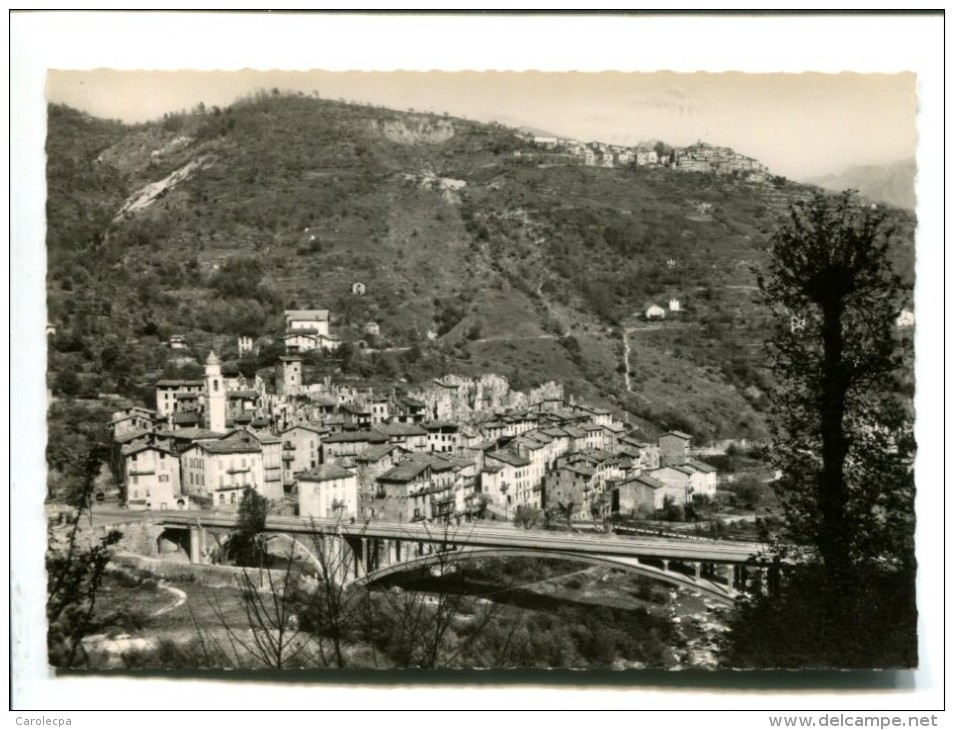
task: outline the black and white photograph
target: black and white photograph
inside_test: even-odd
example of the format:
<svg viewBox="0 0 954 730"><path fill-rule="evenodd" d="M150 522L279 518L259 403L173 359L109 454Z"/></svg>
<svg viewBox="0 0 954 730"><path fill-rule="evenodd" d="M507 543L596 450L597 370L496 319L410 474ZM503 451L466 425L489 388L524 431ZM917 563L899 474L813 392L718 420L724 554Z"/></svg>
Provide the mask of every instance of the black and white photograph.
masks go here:
<svg viewBox="0 0 954 730"><path fill-rule="evenodd" d="M744 676L781 670L917 671L925 659L924 638L924 593L923 520L938 522L943 476L922 479L920 352L925 302L919 277L928 246L920 204L923 81L916 69L620 68L336 67L332 63L177 67L174 42L164 68L115 64L49 66L43 74L40 223L14 245L10 279L20 274L17 250L28 239L40 263L30 273L40 291L29 321L46 325L33 366L42 397L30 402L46 449L28 500L44 514L31 534L42 553L29 559L46 614L29 629L52 683L90 676L154 682L186 672L195 688L239 672L245 682L406 672L491 670L505 682L531 670L582 670L576 676Z"/></svg>

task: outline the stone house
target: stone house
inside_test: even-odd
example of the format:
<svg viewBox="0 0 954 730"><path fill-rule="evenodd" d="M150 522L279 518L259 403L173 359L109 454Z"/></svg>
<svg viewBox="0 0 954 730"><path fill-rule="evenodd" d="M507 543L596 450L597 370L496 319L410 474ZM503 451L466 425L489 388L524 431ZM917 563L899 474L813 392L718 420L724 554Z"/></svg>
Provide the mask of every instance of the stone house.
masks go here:
<svg viewBox="0 0 954 730"><path fill-rule="evenodd" d="M656 511L663 509L665 505L666 485L659 480L647 475L640 475L634 478L626 480L617 484L614 490L612 508L614 513L631 516L645 516L652 517Z"/></svg>
<svg viewBox="0 0 954 730"><path fill-rule="evenodd" d="M662 466L680 465L685 463L690 458L691 436L683 432L677 431L670 431L660 436L658 440L660 452L660 462Z"/></svg>
<svg viewBox="0 0 954 730"><path fill-rule="evenodd" d="M228 418L234 421L235 418L244 414L255 414L260 405L260 396L258 392L254 390L235 390L227 392L228 414Z"/></svg>
<svg viewBox="0 0 954 730"><path fill-rule="evenodd" d="M390 418L390 411L389 398L385 396L376 396L369 399L369 403L371 415L371 426L386 423Z"/></svg>
<svg viewBox="0 0 954 730"><path fill-rule="evenodd" d="M373 508L376 514L381 514L381 519L400 522L423 521L429 519L430 505L429 493L432 487L432 469L429 463L406 460L386 471L375 479L378 486Z"/></svg>
<svg viewBox="0 0 954 730"><path fill-rule="evenodd" d="M204 394L205 384L204 380L161 379L156 384L156 402L158 415L164 419L178 411L177 404L185 397L191 397L198 398Z"/></svg>
<svg viewBox="0 0 954 730"><path fill-rule="evenodd" d="M491 475L485 480L481 474L480 492L488 495L495 506L508 508L521 504L540 506L540 487L534 491L530 475L530 460L513 452L497 450L486 453L484 457L484 469L486 474Z"/></svg>
<svg viewBox="0 0 954 730"><path fill-rule="evenodd" d="M386 436L390 444L401 446L410 452L425 452L430 450L429 442L430 438L429 431L419 425L408 423L383 423L375 426L374 430Z"/></svg>
<svg viewBox="0 0 954 730"><path fill-rule="evenodd" d="M410 452L401 446L389 443L372 446L359 455L353 457L358 481L358 498L360 515L364 518L380 518L374 501L378 492L377 478L404 460Z"/></svg>
<svg viewBox="0 0 954 730"><path fill-rule="evenodd" d="M682 466L663 466L658 469L649 471L645 476L649 476L663 483L663 497L671 497L675 505L683 505L690 501L692 493L690 490L692 477L695 472Z"/></svg>
<svg viewBox="0 0 954 730"><path fill-rule="evenodd" d="M322 463L336 462L340 464L343 460L359 455L372 446L384 444L390 442L387 436L376 431L362 430L355 431L344 431L330 434L322 439Z"/></svg>
<svg viewBox="0 0 954 730"><path fill-rule="evenodd" d="M283 440L284 484L291 484L294 480L294 474L316 468L321 464L321 451L322 437L328 432L317 426L305 423L287 428L280 433Z"/></svg>
<svg viewBox="0 0 954 730"><path fill-rule="evenodd" d="M432 452L441 453L453 453L457 448L458 436L460 428L457 423L446 421L427 421L422 424L428 435L428 450Z"/></svg>
<svg viewBox="0 0 954 730"><path fill-rule="evenodd" d="M567 464L551 472L545 477L543 489L546 508L556 515L565 514L568 509L573 519L590 519L590 507L596 497L598 490L596 470L589 466L581 464Z"/></svg>

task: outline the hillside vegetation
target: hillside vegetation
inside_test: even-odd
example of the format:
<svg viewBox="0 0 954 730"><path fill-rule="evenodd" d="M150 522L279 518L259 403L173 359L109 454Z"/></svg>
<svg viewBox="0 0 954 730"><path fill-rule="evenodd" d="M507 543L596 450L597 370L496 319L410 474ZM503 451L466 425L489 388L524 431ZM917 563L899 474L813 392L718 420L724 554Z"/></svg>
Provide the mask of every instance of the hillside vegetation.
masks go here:
<svg viewBox="0 0 954 730"><path fill-rule="evenodd" d="M614 407L650 431L678 426L700 438L763 436L766 377L761 341L766 329L752 271L764 258L768 238L791 200L806 196L812 189L774 177L770 183L659 169L604 169L541 163L514 130L443 116L345 104L312 97L263 92L224 109L203 107L137 127L97 120L60 105L49 108L48 318L58 329L51 341L50 386L59 395L117 392L148 401L157 375L173 371L164 341L181 332L201 359L212 343L234 358L236 336L279 334L283 308L322 307L333 311L333 331L349 342L365 341L377 354L346 346L337 356L310 358L311 371L414 381L446 373L498 372L522 387L561 378L571 392ZM898 261L912 282L914 218L898 210ZM651 303L665 304L678 297L682 312L647 331L640 314ZM633 393L624 388L623 332L639 325L630 335ZM243 365L248 369L272 363L279 351L273 347ZM368 285L365 297L350 294L355 280ZM368 321L380 324L380 337L363 334Z"/></svg>

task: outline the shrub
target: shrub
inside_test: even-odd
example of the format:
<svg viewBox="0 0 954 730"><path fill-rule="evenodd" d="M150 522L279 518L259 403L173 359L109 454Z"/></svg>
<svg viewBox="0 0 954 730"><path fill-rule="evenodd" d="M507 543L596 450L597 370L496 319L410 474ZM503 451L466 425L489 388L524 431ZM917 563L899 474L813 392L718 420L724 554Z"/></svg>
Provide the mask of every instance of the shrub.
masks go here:
<svg viewBox="0 0 954 730"><path fill-rule="evenodd" d="M753 510L757 508L759 504L765 496L766 488L764 484L756 477L752 475L743 475L730 487L734 495L735 505L746 509Z"/></svg>

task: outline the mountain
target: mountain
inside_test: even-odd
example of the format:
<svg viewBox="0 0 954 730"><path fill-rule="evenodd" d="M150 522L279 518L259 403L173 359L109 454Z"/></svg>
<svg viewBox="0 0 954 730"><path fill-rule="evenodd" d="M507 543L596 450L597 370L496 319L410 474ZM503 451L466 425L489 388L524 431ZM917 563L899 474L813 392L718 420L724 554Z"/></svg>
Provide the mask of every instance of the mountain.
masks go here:
<svg viewBox="0 0 954 730"><path fill-rule="evenodd" d="M518 128L517 131L537 137L550 137L557 138L563 136L554 133L550 131L535 127L523 125Z"/></svg>
<svg viewBox="0 0 954 730"><path fill-rule="evenodd" d="M172 334L183 334L200 364L213 344L223 358L236 360L238 335L278 338L285 308L329 308L333 332L349 344L333 356L309 356L304 375L314 379L330 373L388 383L417 382L447 373L506 375L518 389L558 378L570 392L614 409L650 433L675 427L698 438L764 437L767 376L762 345L767 317L756 296L753 268L764 260L768 238L793 200L809 196L813 189L775 177L768 182L651 168L590 168L556 154L541 155L510 128L448 117L347 104L293 94L261 93L223 108L202 108L133 127L97 120L60 105L50 107L48 134L48 318L58 330L50 342L49 381L55 394L115 392L149 402L158 376L182 374L166 343ZM897 211L903 236L898 258L907 273L913 261L913 219ZM661 325L644 323L642 313L650 303L666 304L678 298L681 310ZM267 345L238 364L248 375L275 362L281 348ZM363 297L350 293L356 280L367 285ZM632 392L624 383L628 348ZM368 322L378 323L380 336L365 334Z"/></svg>
<svg viewBox="0 0 954 730"><path fill-rule="evenodd" d="M874 202L878 202L913 211L916 206L915 186L916 170L916 162L912 159L877 165L855 166L839 172L811 179L807 182L829 190L838 191L846 189L856 189L863 196Z"/></svg>

